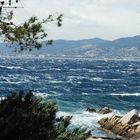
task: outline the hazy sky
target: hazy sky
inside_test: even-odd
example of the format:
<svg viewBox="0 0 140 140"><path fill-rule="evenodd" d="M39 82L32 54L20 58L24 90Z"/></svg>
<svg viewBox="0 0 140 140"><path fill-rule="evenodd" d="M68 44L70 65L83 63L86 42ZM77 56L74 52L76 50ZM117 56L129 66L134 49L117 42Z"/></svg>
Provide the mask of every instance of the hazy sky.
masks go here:
<svg viewBox="0 0 140 140"><path fill-rule="evenodd" d="M60 13L64 14L64 18L63 25L61 28L57 28L53 25L54 26L48 26L47 29L49 33L49 37L53 39L76 39L91 38L98 37L106 39L113 39L121 37L130 36L132 36L140 34L140 0L21 0L24 6L24 9L18 9L16 13L17 17L17 20L21 22L22 20L27 18L32 15L36 15L40 17L41 18L45 18L49 14L57 12Z"/></svg>

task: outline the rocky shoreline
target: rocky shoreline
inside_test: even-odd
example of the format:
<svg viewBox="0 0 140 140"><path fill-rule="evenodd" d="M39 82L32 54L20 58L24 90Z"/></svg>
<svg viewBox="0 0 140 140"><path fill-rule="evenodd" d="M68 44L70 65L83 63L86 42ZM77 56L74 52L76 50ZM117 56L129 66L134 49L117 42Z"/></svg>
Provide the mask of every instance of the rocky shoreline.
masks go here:
<svg viewBox="0 0 140 140"><path fill-rule="evenodd" d="M123 140L121 139L116 138L118 139L112 139L107 137L105 138L101 137L99 138L95 137L91 137L86 139L87 140Z"/></svg>
<svg viewBox="0 0 140 140"><path fill-rule="evenodd" d="M119 116L115 114L114 114L109 117L103 118L100 120L98 122L100 126L100 129L108 134L112 134L116 135L116 137L115 139L107 138L101 138L91 137L86 140L120 140L117 136L124 140L140 140L140 117L137 110L134 109L132 110L123 116ZM87 108L87 111L91 112L95 112L101 114L107 114L112 112L109 108L105 107L97 111L92 108Z"/></svg>

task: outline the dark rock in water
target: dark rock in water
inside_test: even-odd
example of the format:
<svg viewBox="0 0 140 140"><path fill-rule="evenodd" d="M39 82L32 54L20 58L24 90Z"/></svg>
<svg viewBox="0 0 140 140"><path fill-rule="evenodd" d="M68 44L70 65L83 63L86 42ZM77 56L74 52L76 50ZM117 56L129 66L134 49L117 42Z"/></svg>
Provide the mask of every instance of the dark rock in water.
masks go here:
<svg viewBox="0 0 140 140"><path fill-rule="evenodd" d="M113 112L107 107L105 107L101 109L97 112L100 114L107 114Z"/></svg>
<svg viewBox="0 0 140 140"><path fill-rule="evenodd" d="M85 111L91 112L95 112L97 111L93 108L87 108L87 110Z"/></svg>
<svg viewBox="0 0 140 140"><path fill-rule="evenodd" d="M101 128L105 129L103 130L108 130L112 132L117 135L119 135L126 138L133 138L137 139L136 138L140 139L140 122L138 114L138 111L136 110L132 110L122 117L120 116L114 115L109 118L104 118L100 120L99 121L98 123L100 124Z"/></svg>

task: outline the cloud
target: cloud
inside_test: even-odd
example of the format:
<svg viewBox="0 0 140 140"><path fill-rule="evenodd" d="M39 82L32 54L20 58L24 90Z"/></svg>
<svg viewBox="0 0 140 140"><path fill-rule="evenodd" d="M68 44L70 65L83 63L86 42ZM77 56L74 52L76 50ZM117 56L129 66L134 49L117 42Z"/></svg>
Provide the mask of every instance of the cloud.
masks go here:
<svg viewBox="0 0 140 140"><path fill-rule="evenodd" d="M50 38L59 39L57 38L68 39L77 39L86 38L101 37L105 39L112 39L125 36L131 36L135 35L140 34L140 24L139 26L140 20L140 0L105 0L50 0L25 0L23 1L24 9L17 9L16 12L16 21L21 22L26 19L33 15L37 15L41 18L45 18L49 14L57 12L59 13L63 13L64 14L64 18L63 27L59 29L53 26L47 28L50 36Z"/></svg>

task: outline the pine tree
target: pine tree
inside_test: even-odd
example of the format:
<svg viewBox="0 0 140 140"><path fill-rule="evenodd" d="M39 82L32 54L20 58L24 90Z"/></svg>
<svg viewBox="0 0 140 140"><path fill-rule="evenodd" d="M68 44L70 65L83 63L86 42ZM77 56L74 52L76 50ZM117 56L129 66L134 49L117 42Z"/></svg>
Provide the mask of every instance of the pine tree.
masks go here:
<svg viewBox="0 0 140 140"><path fill-rule="evenodd" d="M69 117L59 117L61 118L56 117L56 112L57 114L58 109L55 103L51 102L48 102L44 103L41 98L34 96L32 92L31 91L25 95L23 91L21 91L17 93L13 93L12 95L1 101L0 106L0 140L84 140L88 137L90 133L80 129L70 130L68 128L70 124L70 121L72 117L68 116Z"/></svg>
<svg viewBox="0 0 140 140"><path fill-rule="evenodd" d="M12 22L14 12L13 11L9 11L6 15L4 14L3 13L3 9L6 8L10 9L13 8L19 8L17 7L12 7L12 1L10 0L9 1L8 3L5 3L5 1L0 1L0 36L5 42L9 43L11 47L15 47L16 49L21 51L25 50L30 51L34 48L40 49L38 48L42 47L42 41L45 39L47 39L48 34L44 28L45 25L47 25L47 23L55 22L59 28L60 26L61 28L63 15L61 14L57 16L49 15L46 19L40 20L35 16L32 17L27 21L19 25L16 25L18 24ZM46 45L52 44L52 40L48 40L47 44ZM16 0L16 4L17 3L20 1Z"/></svg>

